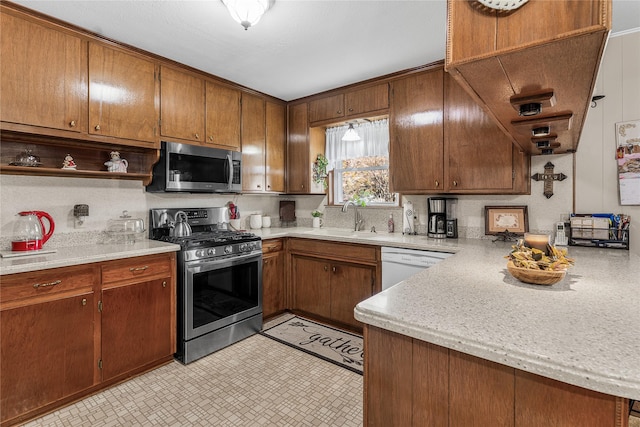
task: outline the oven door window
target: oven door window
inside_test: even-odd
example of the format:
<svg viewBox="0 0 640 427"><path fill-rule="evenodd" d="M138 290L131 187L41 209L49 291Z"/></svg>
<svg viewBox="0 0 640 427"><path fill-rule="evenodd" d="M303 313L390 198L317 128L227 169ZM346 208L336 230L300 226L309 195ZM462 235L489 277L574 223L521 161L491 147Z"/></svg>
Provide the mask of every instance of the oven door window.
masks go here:
<svg viewBox="0 0 640 427"><path fill-rule="evenodd" d="M249 262L237 263L225 263L214 268L192 272L192 294L186 299L192 301L190 314L187 307L188 322L192 333L187 335L197 336L201 332L206 332L232 323L245 317L259 313L262 306L261 274L261 263L259 257Z"/></svg>

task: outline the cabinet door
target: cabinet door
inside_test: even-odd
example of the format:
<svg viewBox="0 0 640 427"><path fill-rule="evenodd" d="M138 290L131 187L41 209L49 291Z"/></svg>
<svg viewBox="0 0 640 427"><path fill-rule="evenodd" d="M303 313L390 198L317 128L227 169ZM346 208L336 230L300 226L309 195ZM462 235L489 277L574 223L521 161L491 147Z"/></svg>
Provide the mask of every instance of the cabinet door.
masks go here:
<svg viewBox="0 0 640 427"><path fill-rule="evenodd" d="M206 138L205 143L210 144L220 145L236 151L241 151L241 95L239 90L234 89L208 81L206 83Z"/></svg>
<svg viewBox="0 0 640 427"><path fill-rule="evenodd" d="M0 370L2 374L0 378L0 421L5 421L86 389L94 385L94 373L97 366L98 358L94 351L94 315L97 310L93 292L84 293L54 300L0 311Z"/></svg>
<svg viewBox="0 0 640 427"><path fill-rule="evenodd" d="M243 191L264 191L265 185L265 103L263 99L252 95L243 95L242 110L242 144L243 148L242 159L242 185Z"/></svg>
<svg viewBox="0 0 640 427"><path fill-rule="evenodd" d="M310 171L309 146L308 103L302 103L300 104L292 105L288 107L288 132L287 155L287 192L292 193L308 193L310 190Z"/></svg>
<svg viewBox="0 0 640 427"><path fill-rule="evenodd" d="M309 122L313 123L313 122L332 119L340 118L344 116L344 94L339 94L337 95L331 96L312 101L309 104Z"/></svg>
<svg viewBox="0 0 640 427"><path fill-rule="evenodd" d="M354 318L354 309L357 304L373 295L375 282L374 278L375 274L375 268L373 267L351 264L333 263L331 267L331 319L344 324L358 328L362 328L362 324Z"/></svg>
<svg viewBox="0 0 640 427"><path fill-rule="evenodd" d="M286 140L286 110L284 105L266 102L266 132L265 163L266 167L265 174L266 186L265 190L272 192L285 192L285 162Z"/></svg>
<svg viewBox="0 0 640 427"><path fill-rule="evenodd" d="M347 115L360 115L360 114L389 108L389 87L387 83L345 93L345 109Z"/></svg>
<svg viewBox="0 0 640 427"><path fill-rule="evenodd" d="M204 81L193 75L166 67L161 67L161 136L183 139L200 143L204 140L205 122L205 94Z"/></svg>
<svg viewBox="0 0 640 427"><path fill-rule="evenodd" d="M173 354L172 331L172 317L175 313L172 303L172 290L170 278L166 278L103 289L102 296L103 307L102 316L102 340L103 382L157 361Z"/></svg>
<svg viewBox="0 0 640 427"><path fill-rule="evenodd" d="M443 69L436 70L415 75L393 82L391 87L393 100L390 112L390 187L393 192L422 192L431 190L442 191L443 187Z"/></svg>
<svg viewBox="0 0 640 427"><path fill-rule="evenodd" d="M284 272L284 252L280 251L263 255L263 318L266 318L285 310L285 295Z"/></svg>
<svg viewBox="0 0 640 427"><path fill-rule="evenodd" d="M0 39L1 46L0 101L1 121L78 132L86 132L87 73L86 60L86 45L79 37L22 19L3 10L0 20L3 35Z"/></svg>
<svg viewBox="0 0 640 427"><path fill-rule="evenodd" d="M293 285L293 309L317 315L328 319L331 315L330 263L320 260L298 256L292 256L291 274Z"/></svg>
<svg viewBox="0 0 640 427"><path fill-rule="evenodd" d="M494 123L482 109L448 73L445 77L446 110L445 123L445 191L456 192L468 190L491 193L511 192L513 188L513 143Z"/></svg>
<svg viewBox="0 0 640 427"><path fill-rule="evenodd" d="M158 142L157 129L159 115L156 92L156 65L151 61L90 41L89 46L89 133L154 143Z"/></svg>

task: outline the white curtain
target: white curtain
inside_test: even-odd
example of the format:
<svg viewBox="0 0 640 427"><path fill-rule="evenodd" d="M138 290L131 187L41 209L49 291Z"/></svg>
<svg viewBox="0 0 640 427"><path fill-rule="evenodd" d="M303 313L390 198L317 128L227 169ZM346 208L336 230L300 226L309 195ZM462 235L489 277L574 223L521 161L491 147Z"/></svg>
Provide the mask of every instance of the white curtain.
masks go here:
<svg viewBox="0 0 640 427"><path fill-rule="evenodd" d="M326 128L326 143L325 152L328 162L327 170L332 170L341 164L340 162L345 159L349 159L373 156L389 156L389 136L388 119L383 119L370 122L366 122L354 124L354 128L360 137L360 141L341 141L349 125Z"/></svg>

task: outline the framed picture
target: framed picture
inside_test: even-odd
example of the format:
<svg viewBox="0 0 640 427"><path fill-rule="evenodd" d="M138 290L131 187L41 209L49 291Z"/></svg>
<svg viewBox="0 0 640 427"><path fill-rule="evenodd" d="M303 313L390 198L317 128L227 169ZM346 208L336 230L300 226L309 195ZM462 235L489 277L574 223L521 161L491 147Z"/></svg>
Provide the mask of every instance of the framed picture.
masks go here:
<svg viewBox="0 0 640 427"><path fill-rule="evenodd" d="M518 235L524 235L525 232L528 232L528 221L527 206L485 206L485 235L496 235L506 231Z"/></svg>

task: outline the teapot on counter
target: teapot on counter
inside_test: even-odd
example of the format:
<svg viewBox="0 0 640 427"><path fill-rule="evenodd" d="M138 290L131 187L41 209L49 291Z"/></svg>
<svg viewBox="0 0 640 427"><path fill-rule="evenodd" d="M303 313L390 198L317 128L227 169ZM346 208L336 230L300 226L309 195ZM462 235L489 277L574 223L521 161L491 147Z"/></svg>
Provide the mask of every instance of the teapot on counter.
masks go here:
<svg viewBox="0 0 640 427"><path fill-rule="evenodd" d="M43 248L43 244L52 236L55 226L53 219L48 213L41 211L24 211L17 214L19 217L14 226L14 235L11 247L12 251L24 251L39 250ZM46 218L49 226L46 233L42 218Z"/></svg>

